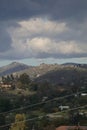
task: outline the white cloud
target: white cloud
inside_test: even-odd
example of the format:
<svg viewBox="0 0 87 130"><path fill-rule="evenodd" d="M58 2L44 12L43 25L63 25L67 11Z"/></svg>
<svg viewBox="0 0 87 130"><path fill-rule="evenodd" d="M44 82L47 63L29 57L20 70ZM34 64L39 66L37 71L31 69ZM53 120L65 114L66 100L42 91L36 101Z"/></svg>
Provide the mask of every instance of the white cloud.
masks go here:
<svg viewBox="0 0 87 130"><path fill-rule="evenodd" d="M35 38L30 40L28 41L27 39L27 46L33 50L33 52L38 52L39 53L40 52L49 53L53 54L51 53L58 54L58 53L65 54L80 53L81 53L84 51L80 49L75 41L71 41L67 42L68 41L64 42L66 41L56 42L55 41L47 38Z"/></svg>
<svg viewBox="0 0 87 130"><path fill-rule="evenodd" d="M80 53L83 53L83 50L77 45L79 44L74 41L65 41L67 42L64 41L62 42L60 42L61 47L60 45L59 48L59 49L61 53L66 54Z"/></svg>
<svg viewBox="0 0 87 130"><path fill-rule="evenodd" d="M39 56L40 58L40 54L43 53L43 54L45 53L50 55L51 53L51 56L55 54L56 55L61 54L65 55L69 54L67 55L72 54L78 54L83 53L83 50L81 50L77 43L74 41L70 41L66 42L68 41L64 42L66 41L57 42L54 40L47 38L35 37L37 38L27 39L25 43L21 40L17 41L14 40L12 44L12 49L13 47L14 52L20 56L21 54L24 57L35 57Z"/></svg>
<svg viewBox="0 0 87 130"><path fill-rule="evenodd" d="M27 21L22 21L18 23L21 25L21 31L25 31L26 30L32 34L35 33L39 34L37 33L47 33L45 34L50 33L48 34L60 33L64 32L68 30L68 26L67 28L66 23L62 22L64 23L61 23L57 22L44 19L38 18L33 18Z"/></svg>
<svg viewBox="0 0 87 130"><path fill-rule="evenodd" d="M12 50L5 55L11 55L11 52L13 57L19 57L26 58L31 57L29 58L35 57L39 57L40 59L41 54L44 55L45 53L45 57L55 57L53 58L60 56L60 55L66 57L70 55L79 55L85 53L86 53L85 47L86 49L87 47L85 43L84 45L86 46L82 47L82 44L78 44L78 42L74 40L65 40L60 38L60 36L65 35L63 34L69 31L70 31L68 27L67 28L66 23L62 23L51 21L46 19L44 20L40 18L35 18L37 19L32 18L32 19L25 21L24 21L19 22L19 25L22 25L14 28L15 27L10 27L8 30L8 32L11 38L12 42L11 47ZM42 57L44 57L43 55Z"/></svg>

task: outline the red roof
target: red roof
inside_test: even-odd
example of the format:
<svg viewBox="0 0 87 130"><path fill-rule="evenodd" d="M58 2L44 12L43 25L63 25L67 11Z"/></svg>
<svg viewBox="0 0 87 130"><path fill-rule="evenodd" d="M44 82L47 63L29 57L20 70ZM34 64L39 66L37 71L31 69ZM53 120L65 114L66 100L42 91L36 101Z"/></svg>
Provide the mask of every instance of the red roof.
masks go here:
<svg viewBox="0 0 87 130"><path fill-rule="evenodd" d="M61 126L57 128L55 129L57 130L67 130L68 126Z"/></svg>
<svg viewBox="0 0 87 130"><path fill-rule="evenodd" d="M73 129L73 130L78 127L74 126L61 126L55 129L58 130L66 130ZM81 126L79 127L83 130L87 130L87 126Z"/></svg>

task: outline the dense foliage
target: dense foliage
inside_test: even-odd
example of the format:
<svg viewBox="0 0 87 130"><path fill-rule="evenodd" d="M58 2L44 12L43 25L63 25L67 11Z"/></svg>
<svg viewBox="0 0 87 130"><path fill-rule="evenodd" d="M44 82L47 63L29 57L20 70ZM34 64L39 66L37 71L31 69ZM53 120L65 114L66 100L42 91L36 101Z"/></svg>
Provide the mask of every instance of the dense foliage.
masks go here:
<svg viewBox="0 0 87 130"><path fill-rule="evenodd" d="M10 75L6 77L2 77L2 80L4 84L9 84L13 86L9 89L5 89L0 88L0 126L2 126L8 124L10 125L7 127L0 128L0 130L32 130L55 130L55 128L61 125L77 125L79 121L81 125L86 125L87 123L87 107L79 109L74 109L86 105L87 101L87 95L83 96L79 92L84 90L86 94L87 88L87 86L86 85L83 90L83 87L82 82L78 79L76 82L74 78L73 77L74 84L68 84L68 83L62 86L63 85L54 84L56 85L51 84L47 81L41 82L36 82L31 80L29 76L25 72L23 75L22 73L19 77L17 76ZM63 110L59 109L59 106L70 106L68 107L72 110ZM71 93L71 96L63 98L60 98L68 95L70 95ZM22 109L17 109L17 108L21 108ZM79 87L79 83L81 83L80 85ZM12 111L9 110L14 110Z"/></svg>

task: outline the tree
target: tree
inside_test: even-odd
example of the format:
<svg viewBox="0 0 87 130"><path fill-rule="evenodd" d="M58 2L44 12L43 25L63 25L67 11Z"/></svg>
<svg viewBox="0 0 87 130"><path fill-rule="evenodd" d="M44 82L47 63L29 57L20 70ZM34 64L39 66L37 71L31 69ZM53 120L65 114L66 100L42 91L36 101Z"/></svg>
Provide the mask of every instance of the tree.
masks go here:
<svg viewBox="0 0 87 130"><path fill-rule="evenodd" d="M20 88L25 89L29 87L31 81L29 75L28 76L25 72L24 74L21 74L19 78L18 82L20 85L19 89Z"/></svg>
<svg viewBox="0 0 87 130"><path fill-rule="evenodd" d="M12 75L8 75L4 77L3 75L2 77L2 82L5 84L10 84L14 79L13 75L11 74Z"/></svg>
<svg viewBox="0 0 87 130"><path fill-rule="evenodd" d="M1 97L0 98L0 112L10 111L8 110L10 110L12 106L9 99L8 99Z"/></svg>
<svg viewBox="0 0 87 130"><path fill-rule="evenodd" d="M11 105L10 100L2 97L0 97L0 113L8 111L11 109ZM5 116L6 115L2 114L0 116L0 126L6 125ZM9 128L7 127L0 127L0 130L7 130Z"/></svg>
<svg viewBox="0 0 87 130"><path fill-rule="evenodd" d="M13 74L10 75L10 76L10 77L13 82L14 78Z"/></svg>
<svg viewBox="0 0 87 130"><path fill-rule="evenodd" d="M2 76L2 82L5 83L6 83L6 77Z"/></svg>
<svg viewBox="0 0 87 130"><path fill-rule="evenodd" d="M20 75L19 81L23 84L29 84L30 83L30 79L29 75L26 74L26 73L22 73L24 74Z"/></svg>
<svg viewBox="0 0 87 130"><path fill-rule="evenodd" d="M15 119L15 121L11 126L10 130L25 130L26 127L25 122L25 115L23 114L16 114Z"/></svg>
<svg viewBox="0 0 87 130"><path fill-rule="evenodd" d="M0 130L6 130L6 128L2 127L1 126L5 125L5 116L3 114L1 115L0 116Z"/></svg>
<svg viewBox="0 0 87 130"><path fill-rule="evenodd" d="M70 124L73 125L78 126L80 121L80 117L79 112L78 110L72 110L69 112L69 116Z"/></svg>

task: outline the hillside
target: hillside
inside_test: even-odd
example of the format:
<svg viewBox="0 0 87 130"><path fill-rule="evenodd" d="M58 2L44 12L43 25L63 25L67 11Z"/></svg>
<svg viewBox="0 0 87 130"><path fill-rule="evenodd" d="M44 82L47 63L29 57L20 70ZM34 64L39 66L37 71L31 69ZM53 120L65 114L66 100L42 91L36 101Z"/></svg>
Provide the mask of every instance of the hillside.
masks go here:
<svg viewBox="0 0 87 130"><path fill-rule="evenodd" d="M84 86L87 85L87 69L85 68L76 67L72 66L71 68L71 66L65 67L67 66L62 66L57 68L55 69L57 70L53 70L49 72L48 72L45 74L36 78L35 81L40 82L47 81L53 84L59 84L57 85L67 86L65 85L69 86L67 85L71 86L74 85L74 84L78 86L79 84Z"/></svg>
<svg viewBox="0 0 87 130"><path fill-rule="evenodd" d="M40 119L39 123L43 124L45 119L47 125L49 120L50 125L52 124L58 127L58 126L65 125L69 125L69 126L73 123L73 119L76 119L78 115L78 110L77 112L76 107L79 108L79 121L84 127L87 123L87 75L87 71L86 67L82 68L77 65L68 64L64 65L52 64L41 64L41 65L34 67L29 67L28 65L28 69L20 69L22 70L14 73L19 74L19 76L19 77L16 76L12 78L12 75L5 77L2 78L2 82L0 89L0 96L4 98L0 98L2 104L0 104L0 111L6 111L8 112L4 112L9 114L5 117L7 123L8 122L13 121L15 119L16 113L20 114L20 116L24 115L28 119L32 119L32 118L36 119ZM11 66L13 66L12 68L14 71L14 67L20 64L21 63L13 63L9 66L5 66L7 70L11 69ZM62 109L64 106L68 106L68 109ZM32 125L29 121L29 125L33 126ZM23 73L28 73L26 74L20 75ZM8 111L10 111L11 109L11 115ZM32 79L31 81L29 75ZM38 127L38 121L37 123L36 121L37 125ZM48 81L49 82L44 82L44 81ZM69 108L70 109L72 110L70 112ZM47 129L45 130L48 130L48 126ZM81 88L85 87L84 88L84 89ZM32 128L33 127L29 128L32 129ZM52 128L52 130L53 130L53 126ZM85 93L82 92L84 91Z"/></svg>
<svg viewBox="0 0 87 130"><path fill-rule="evenodd" d="M1 67L0 68L0 76L2 76L6 75L20 71L25 69L30 68L29 66L22 63L14 62L11 63L11 64Z"/></svg>
<svg viewBox="0 0 87 130"><path fill-rule="evenodd" d="M8 75L9 74L14 73L18 75L22 75L20 74L27 73L33 81L34 79L36 83L37 82L40 82L47 81L53 84L66 85L72 85L75 81L75 84L78 84L80 81L80 84L84 84L83 85L87 83L87 64L82 64L70 63L60 64L62 65L56 64L47 64L43 63L38 66L30 66L20 63L14 62L6 66L0 68L0 76L4 75Z"/></svg>
<svg viewBox="0 0 87 130"><path fill-rule="evenodd" d="M40 82L44 81L44 80L54 84L54 83L57 84L62 84L64 85L69 84L74 82L74 80L78 82L79 82L80 79L80 83L81 81L82 83L84 78L84 82L87 82L86 80L87 78L87 66L86 64L82 64L68 63L60 65L58 64L43 64L45 63L41 64L38 66L34 67L18 72L17 74L27 73L32 79L36 79L34 80Z"/></svg>
<svg viewBox="0 0 87 130"><path fill-rule="evenodd" d="M61 64L68 67L69 66L78 67L82 68L86 68L87 70L87 64L83 64L73 63L64 63L66 64Z"/></svg>
<svg viewBox="0 0 87 130"><path fill-rule="evenodd" d="M61 65L55 64L45 64L43 63L38 66L35 66L21 71L17 73L19 75L25 73L26 73L33 79L41 76L53 70L58 70L56 69L61 68Z"/></svg>

